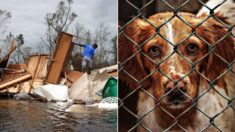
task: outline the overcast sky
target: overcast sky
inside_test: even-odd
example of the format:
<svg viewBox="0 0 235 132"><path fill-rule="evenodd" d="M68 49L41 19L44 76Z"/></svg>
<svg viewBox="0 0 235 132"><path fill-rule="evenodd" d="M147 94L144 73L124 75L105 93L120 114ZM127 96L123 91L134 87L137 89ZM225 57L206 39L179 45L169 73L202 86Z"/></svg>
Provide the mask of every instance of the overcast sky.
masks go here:
<svg viewBox="0 0 235 132"><path fill-rule="evenodd" d="M40 37L44 36L46 29L45 21L44 16L45 18L46 13L50 13L55 11L58 4L59 0L0 0L0 9L9 11L12 15L12 18L10 19L10 23L8 23L7 31L13 33L11 34L17 35L21 33L24 34L25 44L30 45L35 45L40 41ZM88 28L92 33L101 22L109 26L113 37L117 32L117 0L73 0L72 9L78 16L75 21L76 21L83 25L87 30Z"/></svg>

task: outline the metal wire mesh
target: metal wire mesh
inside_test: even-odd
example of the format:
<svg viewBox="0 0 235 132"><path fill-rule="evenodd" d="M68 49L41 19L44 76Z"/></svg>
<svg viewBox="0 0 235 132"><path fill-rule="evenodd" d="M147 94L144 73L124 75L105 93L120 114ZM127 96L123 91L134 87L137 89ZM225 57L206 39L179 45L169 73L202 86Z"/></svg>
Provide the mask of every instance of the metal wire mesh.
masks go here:
<svg viewBox="0 0 235 132"><path fill-rule="evenodd" d="M153 129L147 120L151 121L150 116L155 114L157 110L161 110L165 114L172 120L171 123L164 127L160 127L157 131L169 131L177 129L179 131L208 131L212 130L221 131L232 131L232 128L226 129L217 123L218 118L224 113L228 112L230 110L234 115L234 104L233 102L235 98L234 94L228 96L221 92L217 87L219 81L228 74L235 74L234 68L234 57L232 61L226 59L215 50L217 46L222 44L227 45L223 41L229 37L235 38L233 31L235 25L230 25L218 18L215 12L216 9L226 2L226 0L222 1L213 8L208 7L202 0L197 1L209 10L209 15L205 15L203 19L194 26L182 17L180 13L181 9L185 7L191 0L186 0L179 6L175 7L171 5L173 3L166 0L159 0L169 8L173 15L163 22L158 26L147 18L144 12L152 3L157 2L154 0L145 0L143 6L136 5L130 0L120 1L126 4L135 10L134 16L126 22L121 24L119 28L119 36L129 41L136 50L129 56L122 58L124 56L119 55L119 75L121 75L119 78L119 131L136 131L137 129L143 131L154 131L157 129ZM150 90L152 86L145 86L145 82L152 79L153 82L153 76L159 75L163 76L171 82L178 84L189 76L194 73L194 72L208 83L208 86L206 90L194 97L191 96L181 89L176 85L171 89L169 91L165 92L163 96L156 98L156 90L152 89L154 92ZM184 26L191 28L191 32L188 36L176 43L169 40L165 35L160 32L167 24L174 20L175 18L186 24ZM191 69L178 79L173 79L172 76L166 73L159 67L175 55L178 56L186 62L191 65ZM164 40L169 45L173 46L173 52L160 61L156 61L155 58L150 56L144 49L147 43L148 43L157 37L157 36ZM191 105L176 115L172 111L161 105L161 101L171 94L176 89L188 99L191 101ZM197 37L204 45L208 50L201 58L194 61L190 60L186 55L179 51L179 47L188 41L193 36ZM219 23L227 32L213 43L208 42L207 40L198 33L198 30L204 23L210 21L208 20L212 19ZM196 69L199 64L208 59L208 57L212 54L223 63L227 67L219 75L213 78L213 80L204 73ZM138 42L127 32L127 27L139 18L156 30L148 38ZM212 90L223 102L226 102L226 106L222 107L222 109L214 114L208 113L201 109L198 104L198 100L211 101L205 99ZM148 74L140 78L136 76L140 69L135 70L136 66L134 64L132 67L135 73L128 71L127 64L138 56L140 56L149 62L155 65L155 68L147 72ZM192 109L205 118L206 125L200 128L195 128L195 130L191 130L183 125L180 121L182 118L186 118ZM140 96L146 96L154 102L156 103L147 109L144 113L138 114L138 110L142 108L138 107L138 103ZM119 54L122 53L120 50L124 50L120 46L123 46L125 43L119 41L119 47ZM234 120L228 120L231 124L235 124ZM129 52L133 49L125 49L125 52ZM160 118L163 117L159 115L153 118ZM212 67L210 72L219 72L217 71L213 71ZM130 82L136 84L130 86ZM186 123L190 124L191 119ZM233 77L230 81L235 81ZM234 44L231 39L230 43ZM125 129L125 124L128 126ZM181 28L180 26L175 28ZM128 82L126 81L128 77ZM199 85L200 82L196 84ZM223 87L228 87L227 85ZM228 88L233 88L233 86ZM123 112L127 115L121 113Z"/></svg>

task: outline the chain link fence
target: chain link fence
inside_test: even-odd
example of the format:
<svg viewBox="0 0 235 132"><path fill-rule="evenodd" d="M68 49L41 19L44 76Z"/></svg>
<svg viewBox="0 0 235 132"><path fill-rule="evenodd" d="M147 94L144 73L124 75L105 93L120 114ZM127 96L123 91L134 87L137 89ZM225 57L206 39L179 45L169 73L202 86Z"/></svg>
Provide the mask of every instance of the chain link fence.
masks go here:
<svg viewBox="0 0 235 132"><path fill-rule="evenodd" d="M144 0L140 1L128 0L120 0L119 3L119 62L119 131L214 131L235 131L235 121L234 117L235 109L235 84L233 83L235 80L234 56L235 52L234 41L235 36L234 31L234 25L226 21L228 18L217 13L217 9L228 1L222 0L212 8L205 4L206 0L186 0L182 1L158 0ZM202 6L208 10L208 15L204 14L199 17L189 14L179 13L183 11L190 12L195 14ZM175 101L184 96L183 101L187 100L191 104L182 108L177 108L182 102ZM167 11L171 12L166 15L149 18L147 17L163 11ZM179 36L175 35L186 32L190 29L190 33L185 37L173 42ZM208 31L207 27L204 27L206 22L212 25L209 26L217 26L215 29ZM183 46L191 52L196 51L191 56L184 53ZM183 75L175 77L173 74L178 74L179 69L184 70ZM214 63L208 67L212 55L217 63ZM161 47L149 48L154 47L152 43L159 44ZM165 105L165 102L172 103L171 108ZM163 20L159 24L155 23L155 19ZM218 27L225 32L216 33ZM194 94L189 92L189 88L194 88ZM217 36L213 43L209 38ZM171 46L173 51L168 52L169 48L162 48ZM178 25L173 25L173 21L177 21ZM182 63L180 69L176 63ZM191 24L200 19L196 25ZM168 69L175 72L173 73L168 73ZM183 69L189 65L191 69ZM165 84L160 78L167 80ZM201 43L195 47L194 43ZM163 57L158 57L162 54L166 55ZM206 87L202 92L201 87ZM185 47L186 43L191 46ZM225 67L221 69L215 67ZM222 46L224 50L219 49ZM200 57L194 57L200 54ZM192 80L184 82L187 79ZM214 25L210 22L215 22ZM201 29L204 32L200 33ZM161 44L163 41L165 45ZM177 29L177 32L173 31Z"/></svg>

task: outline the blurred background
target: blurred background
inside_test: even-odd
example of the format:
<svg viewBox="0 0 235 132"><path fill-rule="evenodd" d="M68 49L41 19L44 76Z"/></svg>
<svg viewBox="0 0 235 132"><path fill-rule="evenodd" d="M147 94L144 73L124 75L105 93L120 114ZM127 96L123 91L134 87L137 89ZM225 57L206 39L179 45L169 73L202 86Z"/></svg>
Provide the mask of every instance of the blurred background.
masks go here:
<svg viewBox="0 0 235 132"><path fill-rule="evenodd" d="M119 5L119 11L118 9L119 17L118 15L119 25L122 25L129 21L132 17L138 14L138 9L143 9L141 10L140 11L142 16L146 17L146 18L150 16L159 12L173 11L172 10L166 3L165 3L166 2L174 8L177 8L184 4L186 2L187 2L180 10L178 11L185 12L190 12L195 14L199 11L198 10L202 8L204 2L205 3L209 0L200 0L202 2L199 2L199 0L191 0L188 2L187 1L189 0L165 0L164 1L162 0L127 0L130 2L128 2L125 0L119 0L118 7Z"/></svg>

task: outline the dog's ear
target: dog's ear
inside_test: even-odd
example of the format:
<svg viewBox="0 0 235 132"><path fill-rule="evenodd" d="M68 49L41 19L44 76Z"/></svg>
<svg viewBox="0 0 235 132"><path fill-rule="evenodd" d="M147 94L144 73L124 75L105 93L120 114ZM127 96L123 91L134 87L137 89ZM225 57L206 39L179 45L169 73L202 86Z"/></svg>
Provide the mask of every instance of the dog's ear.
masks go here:
<svg viewBox="0 0 235 132"><path fill-rule="evenodd" d="M206 65L204 70L205 72L206 77L210 79L210 81L214 81L216 79L221 75L222 75L225 70L229 68L229 64L230 64L234 61L235 57L234 40L232 36L228 33L228 29L218 22L212 18L210 18L203 24L199 27L197 31L198 35L205 39L207 42L214 46L213 52L209 54ZM218 82L216 83L219 85L222 83ZM209 47L208 50L210 50Z"/></svg>
<svg viewBox="0 0 235 132"><path fill-rule="evenodd" d="M140 81L144 79L147 75L147 74L144 68L140 51L141 51L141 48L139 48L139 44L143 41L145 35L144 34L144 30L150 25L147 23L140 19L135 19L134 21L129 24L124 28L123 33L119 36L118 43L118 57L120 64L121 62L121 67L119 68L123 69L119 72L119 78L123 80L133 89L137 88L139 86L137 81ZM149 79L146 79L141 83L144 88L147 88L151 84ZM128 76L129 73L132 77Z"/></svg>

